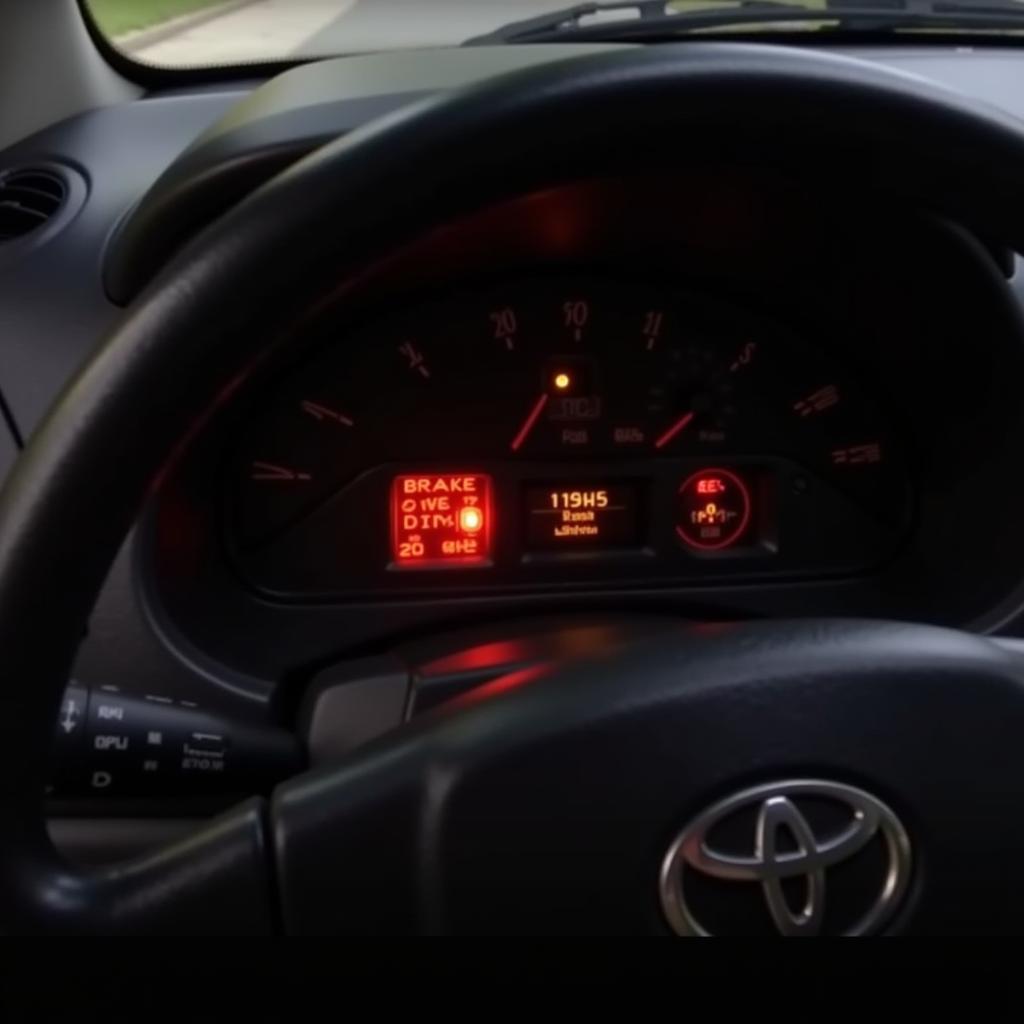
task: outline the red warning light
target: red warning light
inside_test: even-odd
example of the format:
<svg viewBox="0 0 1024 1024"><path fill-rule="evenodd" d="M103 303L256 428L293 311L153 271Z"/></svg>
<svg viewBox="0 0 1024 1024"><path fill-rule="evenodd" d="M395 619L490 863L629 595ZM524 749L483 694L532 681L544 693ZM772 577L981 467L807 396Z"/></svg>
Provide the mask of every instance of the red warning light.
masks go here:
<svg viewBox="0 0 1024 1024"><path fill-rule="evenodd" d="M709 495L723 494L726 490L726 485L722 478L717 476L701 476L695 483L696 490L698 494Z"/></svg>
<svg viewBox="0 0 1024 1024"><path fill-rule="evenodd" d="M485 474L419 474L398 476L393 480L391 492L392 546L393 567L401 569L440 568L458 568L489 565L491 557L491 477Z"/></svg>
<svg viewBox="0 0 1024 1024"><path fill-rule="evenodd" d="M751 518L751 499L748 487L737 475L727 470L716 469L697 472L686 479L679 488L679 519L675 528L679 536L690 547L705 551L716 551L731 547L744 540Z"/></svg>

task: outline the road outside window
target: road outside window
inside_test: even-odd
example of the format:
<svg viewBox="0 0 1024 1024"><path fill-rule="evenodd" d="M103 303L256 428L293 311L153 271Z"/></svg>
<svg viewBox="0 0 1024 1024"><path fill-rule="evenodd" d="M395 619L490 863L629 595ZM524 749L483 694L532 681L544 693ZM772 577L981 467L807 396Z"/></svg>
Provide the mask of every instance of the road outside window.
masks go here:
<svg viewBox="0 0 1024 1024"><path fill-rule="evenodd" d="M121 52L142 63L171 67L189 67L316 58L340 54L456 44L508 22L549 13L565 6L565 0L84 0L98 27Z"/></svg>

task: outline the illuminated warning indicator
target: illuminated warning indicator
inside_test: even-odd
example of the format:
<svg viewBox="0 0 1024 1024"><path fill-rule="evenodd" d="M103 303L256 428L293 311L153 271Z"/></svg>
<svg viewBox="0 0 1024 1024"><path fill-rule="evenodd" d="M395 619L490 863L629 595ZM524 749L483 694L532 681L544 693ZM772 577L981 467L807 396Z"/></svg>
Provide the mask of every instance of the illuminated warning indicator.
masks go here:
<svg viewBox="0 0 1024 1024"><path fill-rule="evenodd" d="M554 386L557 390L564 391L570 388L571 382L570 376L564 372L558 372L553 379Z"/></svg>
<svg viewBox="0 0 1024 1024"><path fill-rule="evenodd" d="M485 474L419 474L398 476L394 479L391 490L392 566L399 569L434 569L476 567L489 565L491 558L491 477Z"/></svg>
<svg viewBox="0 0 1024 1024"><path fill-rule="evenodd" d="M697 493L702 495L723 494L727 490L727 486L724 480L719 476L702 476L696 481L695 486Z"/></svg>
<svg viewBox="0 0 1024 1024"><path fill-rule="evenodd" d="M709 469L694 474L685 480L679 488L679 519L675 528L681 540L691 548L704 551L716 551L732 547L744 540L751 518L751 501L749 489L739 476L726 469Z"/></svg>
<svg viewBox="0 0 1024 1024"><path fill-rule="evenodd" d="M483 528L484 522L483 514L478 507L472 506L465 506L460 509L459 516L459 527L463 532L473 534L477 533Z"/></svg>

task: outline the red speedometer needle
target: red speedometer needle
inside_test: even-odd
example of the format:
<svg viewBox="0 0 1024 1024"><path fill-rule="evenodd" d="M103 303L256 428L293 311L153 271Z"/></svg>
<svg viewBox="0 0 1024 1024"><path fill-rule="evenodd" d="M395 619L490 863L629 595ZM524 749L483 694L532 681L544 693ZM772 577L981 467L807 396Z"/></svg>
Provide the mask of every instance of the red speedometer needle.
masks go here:
<svg viewBox="0 0 1024 1024"><path fill-rule="evenodd" d="M547 403L549 397L547 393L543 393L539 398L531 409L527 417L519 431L511 443L511 450L516 452L520 448L527 438L544 409Z"/></svg>
<svg viewBox="0 0 1024 1024"><path fill-rule="evenodd" d="M693 419L695 414L692 410L684 415L659 437L655 442L655 448L660 449L666 445L678 434L687 427Z"/></svg>

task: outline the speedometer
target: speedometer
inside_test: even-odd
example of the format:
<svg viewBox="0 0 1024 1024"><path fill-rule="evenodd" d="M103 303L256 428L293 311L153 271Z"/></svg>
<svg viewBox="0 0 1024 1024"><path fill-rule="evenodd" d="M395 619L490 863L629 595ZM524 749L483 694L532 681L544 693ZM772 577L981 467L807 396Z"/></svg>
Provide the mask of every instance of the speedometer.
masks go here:
<svg viewBox="0 0 1024 1024"><path fill-rule="evenodd" d="M305 360L266 392L241 437L233 463L228 523L231 545L241 569L259 586L280 593L337 594L451 586L479 587L854 572L874 565L893 551L908 530L911 492L898 435L889 417L834 346L713 296L618 280L578 277L523 280L466 288L358 324L323 322Z"/></svg>

